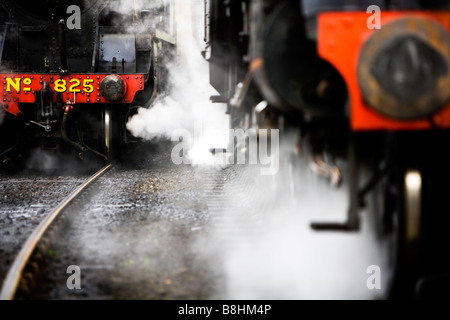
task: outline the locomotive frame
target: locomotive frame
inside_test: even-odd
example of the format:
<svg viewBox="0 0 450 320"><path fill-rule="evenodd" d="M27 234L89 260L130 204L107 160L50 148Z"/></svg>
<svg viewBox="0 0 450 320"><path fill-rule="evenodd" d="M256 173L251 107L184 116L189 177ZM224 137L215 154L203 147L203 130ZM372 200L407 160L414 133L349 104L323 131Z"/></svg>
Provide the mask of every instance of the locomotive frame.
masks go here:
<svg viewBox="0 0 450 320"><path fill-rule="evenodd" d="M4 0L0 6L0 77L2 84L0 107L5 115L0 127L2 139L0 153L3 162L12 159L14 153L26 152L37 145L42 149L71 151L75 148L81 159L86 154L92 154L108 161L120 158L135 140L126 129L126 120L136 112L137 107L149 107L157 94L163 90L167 71L164 67L174 55L176 42L174 14L174 0L136 1L131 5L119 0L64 1L29 4L23 1Z"/></svg>
<svg viewBox="0 0 450 320"><path fill-rule="evenodd" d="M301 183L292 168L302 168L296 172L311 170L320 178L329 180L329 191L345 188L348 195L347 219L342 223L311 223L312 230L326 232L360 232L362 210L370 210L380 241L394 239L391 246L396 256L395 276L388 298L438 297L446 292L450 271L442 262L442 255L448 245L445 228L450 222L448 215L444 214L448 188L441 188L450 177L450 172L444 169L450 158L445 148L450 138L449 124L450 116L450 2L446 0L430 1L411 0L397 1L260 0L205 0L205 34L206 48L203 54L210 64L210 83L220 94L211 98L212 102L226 103L231 128L249 129L256 124L259 129L280 129L280 143L285 145L280 156L280 185L289 180L292 198L298 196L294 183ZM366 11L370 5L378 5L381 10L381 30L371 30L366 23L373 13ZM342 178L341 184L333 184L333 173ZM237 145L230 143L229 152L236 152ZM370 177L362 178L361 171L370 172Z"/></svg>

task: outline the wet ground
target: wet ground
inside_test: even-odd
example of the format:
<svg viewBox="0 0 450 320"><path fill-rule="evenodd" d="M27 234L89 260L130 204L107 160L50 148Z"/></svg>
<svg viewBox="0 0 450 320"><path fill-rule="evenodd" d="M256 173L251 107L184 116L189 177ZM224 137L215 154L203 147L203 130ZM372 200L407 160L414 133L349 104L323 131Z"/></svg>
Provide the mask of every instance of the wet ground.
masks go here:
<svg viewBox="0 0 450 320"><path fill-rule="evenodd" d="M392 246L389 239L378 239L373 227L377 224L368 209L361 212L362 227L359 233L318 233L311 230L311 221L331 221L343 219L346 211L345 182L341 190L329 189L326 180L314 175L303 160L297 171L281 169L276 176L263 176L258 166L233 165L229 166L206 166L176 165L172 162L170 156L173 145L168 141L157 144L148 143L124 164L117 166L95 184L84 197L77 201L48 234L38 290L29 298L48 299L147 299L151 300L178 299L381 299L386 297L392 275ZM7 229L20 230L21 237L4 237L1 246L4 251L13 252L27 232L39 221L38 210L51 207L61 197L81 181L83 177L65 177L64 188L58 187L61 183L49 180L48 184L34 184L34 176L27 176L19 189L14 183L17 176L2 185L8 197L2 200L2 233L6 234ZM367 286L368 266L379 265L382 271L382 290L370 290ZM69 266L79 266L81 273L81 290L67 288L67 281L71 274L67 272ZM302 178L295 183L294 176Z"/></svg>
<svg viewBox="0 0 450 320"><path fill-rule="evenodd" d="M117 167L98 181L93 192L70 212L70 217L64 221L65 228L51 238L51 255L47 255L47 266L42 272L45 277L40 292L36 293L36 297L46 299L68 299L77 298L102 299L207 299L212 297L216 288L218 276L210 258L196 251L196 243L204 234L209 215L201 181L195 169L190 166L175 166L170 159L170 144L163 147L132 168ZM80 266L82 290L69 290L66 285L68 276L66 270L69 265Z"/></svg>
<svg viewBox="0 0 450 320"><path fill-rule="evenodd" d="M68 195L77 186L84 181L84 176L62 175L28 171L18 174L10 175L0 174L0 271L0 280L6 276L7 271L21 247L33 230L51 209L52 209Z"/></svg>

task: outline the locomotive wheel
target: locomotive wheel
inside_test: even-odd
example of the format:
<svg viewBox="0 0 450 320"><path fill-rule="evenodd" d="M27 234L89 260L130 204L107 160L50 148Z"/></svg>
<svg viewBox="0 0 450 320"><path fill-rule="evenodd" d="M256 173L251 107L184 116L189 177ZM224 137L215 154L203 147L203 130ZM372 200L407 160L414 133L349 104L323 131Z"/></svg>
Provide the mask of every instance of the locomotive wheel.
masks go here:
<svg viewBox="0 0 450 320"><path fill-rule="evenodd" d="M121 151L123 150L122 145L123 145L122 132L122 113L115 108L111 107L106 107L102 113L102 134L101 136L103 140L102 143L104 151L106 157L108 162L116 161L120 159Z"/></svg>
<svg viewBox="0 0 450 320"><path fill-rule="evenodd" d="M113 133L112 130L112 111L110 108L106 108L103 112L103 135L104 141L103 141L106 152L106 155L109 161L110 160L113 153L112 147L113 143L112 138Z"/></svg>
<svg viewBox="0 0 450 320"><path fill-rule="evenodd" d="M449 242L447 236L450 217L447 213L448 203L448 190L446 186L450 178L450 172L445 169L450 160L448 153L442 146L449 140L449 132L404 133L397 145L400 149L396 158L397 170L401 179L398 183L399 189L400 219L399 223L400 237L396 283L391 298L424 299L441 299L450 298L448 288L450 284L450 268L446 261ZM417 155L418 149L422 151Z"/></svg>

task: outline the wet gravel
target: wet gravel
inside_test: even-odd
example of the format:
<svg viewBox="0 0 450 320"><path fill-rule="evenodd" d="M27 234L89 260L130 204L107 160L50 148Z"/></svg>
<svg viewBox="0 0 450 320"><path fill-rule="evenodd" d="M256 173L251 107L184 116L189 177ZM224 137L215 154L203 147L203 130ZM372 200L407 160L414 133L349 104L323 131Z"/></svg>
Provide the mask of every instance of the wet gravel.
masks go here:
<svg viewBox="0 0 450 320"><path fill-rule="evenodd" d="M0 274L0 279L4 279L9 268L22 245L35 228L50 210L66 197L71 191L84 181L85 175L76 176L70 175L60 175L52 173L38 172L23 172L19 174L9 175L4 174L0 175Z"/></svg>
<svg viewBox="0 0 450 320"><path fill-rule="evenodd" d="M49 249L45 253L46 266L41 271L43 278L39 290L30 298L47 299L148 299L152 300L173 299L208 299L217 298L216 293L221 291L221 270L211 251L202 248L207 231L210 218L202 174L194 167L186 165L175 166L170 159L171 144L161 144L154 150L149 152L144 159L136 160L128 166L117 167L97 182L87 196L74 206L59 223L58 231L51 232ZM66 272L69 265L78 265L81 271L81 290L69 290L65 284L69 276Z"/></svg>
<svg viewBox="0 0 450 320"><path fill-rule="evenodd" d="M25 298L38 299L131 299L164 300L245 299L384 298L390 273L386 264L384 291L379 293L366 289L367 265L384 265L390 242L378 243L366 212L362 212L363 224L362 233L347 235L314 233L309 226L311 222L328 218L339 210L341 196L325 186L328 182L309 173L305 160L300 183L293 189L284 187L292 171L282 171L276 176L261 176L258 166L202 167L173 164L169 155L173 146L170 142L144 145L121 166L117 166L93 185L87 194L74 204L45 236L45 245L39 246L43 264L39 267L40 275L36 289ZM12 211L15 205L23 212L38 212L32 205L52 205L57 203L48 187L36 187L32 174L23 178L31 183L23 193L13 191L14 183L10 181L6 184L13 200L1 200ZM66 284L71 274L67 273L68 266L79 266L81 273L81 289L69 289ZM21 222L18 214L13 222L1 217L13 228L31 228L30 219ZM327 191L327 202L316 199ZM76 185L79 177L65 177ZM299 195L303 195L301 207L295 201ZM291 197L289 192L298 192L297 197ZM10 248L4 240L0 247ZM63 195L63 187L56 194Z"/></svg>

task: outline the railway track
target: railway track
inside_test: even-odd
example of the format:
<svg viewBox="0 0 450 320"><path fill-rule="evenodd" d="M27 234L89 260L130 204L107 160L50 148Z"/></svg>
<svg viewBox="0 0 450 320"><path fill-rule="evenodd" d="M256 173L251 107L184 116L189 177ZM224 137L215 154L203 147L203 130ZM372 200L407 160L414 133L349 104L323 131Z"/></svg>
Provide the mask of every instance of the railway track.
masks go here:
<svg viewBox="0 0 450 320"><path fill-rule="evenodd" d="M19 289L14 299L38 300L107 299L141 299L150 300L173 299L208 299L215 293L219 270L211 265L216 263L208 257L205 251L203 238L207 233L209 218L208 210L203 192L203 175L191 166L177 166L171 162L171 145L148 145L132 163L119 163L73 202L52 224L36 247L36 251L22 271L24 280L19 280ZM71 288L67 283L69 276L67 271L69 266L79 266L80 288ZM29 290L20 283L31 283ZM11 259L20 251L18 247ZM26 234L31 234L31 227Z"/></svg>
<svg viewBox="0 0 450 320"><path fill-rule="evenodd" d="M91 183L109 170L88 192L83 192L87 186L80 186L44 219L18 255L4 283L1 299L136 299L154 300L175 299L263 299L325 297L356 297L353 293L342 292L332 270L321 269L319 274L330 282L320 284L315 279L317 265L335 266L362 297L373 297L373 293L364 289L367 266L384 262L374 252L369 260L360 259L359 265L348 272L348 262L353 254L360 256L374 246L371 234L335 238L332 246L326 240L335 235L314 234L309 228L311 216L306 202L302 212L292 211L286 199L276 205L272 177L258 176L258 167L235 166L225 169L176 166L170 160L170 148L153 149L137 165L106 167L96 174L84 184ZM74 290L67 287L67 267L77 265L81 271L81 289ZM349 260L337 261L332 253L342 248L348 250ZM350 242L357 237L361 245L351 247ZM329 284L334 284L334 291L330 293ZM26 291L27 284L33 284L32 289ZM302 291L305 286L314 293ZM302 257L314 257L308 261Z"/></svg>
<svg viewBox="0 0 450 320"><path fill-rule="evenodd" d="M83 184L79 186L56 207L52 211L48 213L29 237L18 254L7 274L4 280L0 295L0 300L10 300L14 299L18 290L23 282L24 271L34 253L39 242L57 217L59 217L73 201L81 195L99 178L111 169L112 165L110 164L101 169L86 180Z"/></svg>

